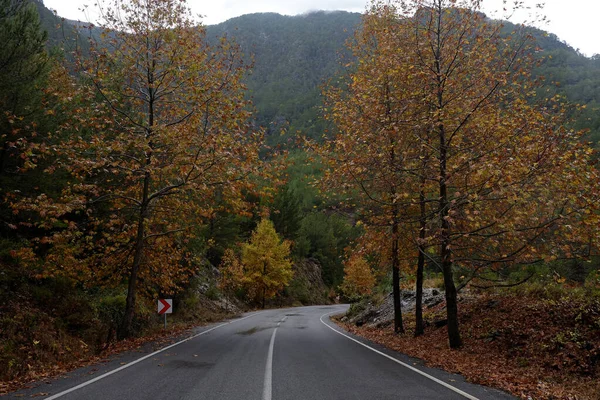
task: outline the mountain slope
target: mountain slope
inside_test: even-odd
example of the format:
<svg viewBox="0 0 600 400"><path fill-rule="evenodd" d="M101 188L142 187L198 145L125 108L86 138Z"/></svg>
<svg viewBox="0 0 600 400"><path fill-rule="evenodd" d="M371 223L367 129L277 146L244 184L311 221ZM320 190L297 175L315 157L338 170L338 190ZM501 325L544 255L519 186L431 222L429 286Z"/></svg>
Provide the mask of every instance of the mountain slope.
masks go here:
<svg viewBox="0 0 600 400"><path fill-rule="evenodd" d="M360 23L360 13L339 12L315 12L297 16L284 16L273 13L258 13L241 16L207 28L208 39L215 42L223 35L233 38L241 47L248 61L253 61L254 67L246 82L257 111L257 123L267 128L268 143L273 145L285 142L293 143L298 131L309 137L320 138L327 128L327 124L321 119L319 109L321 105L320 88L324 82L342 72L341 56L349 56L345 44ZM600 57L587 58L562 41L555 35L531 27L531 32L536 37L541 50L540 55L547 58L533 74L545 78L544 96L563 95L569 100L587 107L574 114L576 128L591 130L587 137L597 146L600 141ZM75 32L67 26L73 23L66 20L65 28L59 27L62 19L37 2L43 24L49 32L49 43L51 47L65 39L69 44L66 50L85 45L85 40L75 43ZM506 22L506 33L510 32L515 26ZM287 128L288 134L280 137L280 128Z"/></svg>
<svg viewBox="0 0 600 400"><path fill-rule="evenodd" d="M248 77L248 86L258 112L258 123L269 128L270 144L283 140L278 137L278 128L289 122L289 134L286 139L292 141L297 131L301 131L304 135L315 138L321 137L327 127L320 117L319 109L321 105L320 86L327 80L343 71L339 56L348 56L345 44L360 23L360 14L343 12L319 12L292 17L275 14L251 14L232 19L221 24L208 27L208 33L211 38L225 34L236 39L246 54L254 54L255 67L252 75ZM543 77L545 81L543 95L551 97L557 94L565 96L569 101L587 106L571 115L576 121L574 126L579 129L589 129L589 134L585 137L597 146L600 141L600 57L587 58L554 35L531 27L530 32L536 39L541 50L539 56L546 59L534 72L534 76ZM505 28L507 34L515 29L515 25L506 21Z"/></svg>
<svg viewBox="0 0 600 400"><path fill-rule="evenodd" d="M295 17L283 16L271 13L246 15L229 20L221 24L207 27L208 37L212 40L223 35L234 38L246 55L253 54L254 68L247 81L248 86L258 112L258 123L268 128L269 141L272 145L286 138L279 138L279 129L289 124L290 141L298 129L310 137L321 136L325 127L319 116L320 96L320 87L324 81L332 77L341 70L340 55L346 53L344 45L360 21L360 14L344 12L317 12Z"/></svg>

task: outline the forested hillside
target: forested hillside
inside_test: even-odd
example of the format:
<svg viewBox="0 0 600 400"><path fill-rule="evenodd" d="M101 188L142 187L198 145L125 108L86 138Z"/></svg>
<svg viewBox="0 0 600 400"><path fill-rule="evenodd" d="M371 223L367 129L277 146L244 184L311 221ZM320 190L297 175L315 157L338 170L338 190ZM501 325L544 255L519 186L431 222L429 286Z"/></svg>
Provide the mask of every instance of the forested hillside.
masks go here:
<svg viewBox="0 0 600 400"><path fill-rule="evenodd" d="M584 107L572 115L575 121L574 126L578 129L589 129L589 133L585 140L590 140L597 148L600 140L600 54L589 59L578 53L572 48L562 42L554 35L545 36L538 35L540 46L543 50L542 54L544 61L535 71L537 75L545 78L547 94L557 94L564 95L570 101Z"/></svg>
<svg viewBox="0 0 600 400"><path fill-rule="evenodd" d="M360 22L360 13L339 12L313 12L298 16L284 16L272 13L249 14L207 27L207 38L215 43L221 36L226 35L239 43L246 59L253 62L252 72L246 77L248 92L256 108L256 122L267 129L268 143L273 144L294 143L298 133L311 138L321 138L325 130L331 128L322 118L321 110L322 105L321 90L324 83L340 74L350 55L345 45L352 37ZM531 33L535 36L541 51L537 54L545 61L535 70L536 76L545 78L546 93L565 95L569 101L586 106L573 115L577 129L590 129L587 139L597 144L600 139L600 60L598 56L587 58L562 41L556 35L531 28ZM68 51L80 46L86 47L88 42L84 38L90 34L86 24L63 20L38 3L43 26L49 33L49 46L62 45ZM76 40L73 25L87 27L79 30L81 40ZM515 27L512 23L506 22L505 33L511 32ZM286 129L287 134L280 137L281 129ZM98 35L97 30L91 30L92 34Z"/></svg>
<svg viewBox="0 0 600 400"><path fill-rule="evenodd" d="M253 56L254 69L247 79L248 89L257 110L257 123L268 128L269 143L279 143L285 140L292 142L297 133L313 138L320 138L329 126L321 118L322 99L320 95L323 84L343 71L342 65L349 62L350 54L345 45L352 37L360 22L360 14L344 12L317 12L293 17L274 14L256 14L241 16L208 28L209 37L215 38L225 34L235 38L247 56ZM591 130L586 139L598 143L600 136L600 58L586 58L555 35L531 28L530 33L537 39L540 50L537 55L545 61L535 70L535 75L545 79L545 95L554 94L565 95L569 101L580 104L586 107L573 115L576 128ZM508 35L516 26L507 21L504 30ZM289 133L283 138L278 137L281 128L288 128Z"/></svg>
<svg viewBox="0 0 600 400"><path fill-rule="evenodd" d="M219 37L224 34L234 38L241 46L245 54L253 57L254 67L247 79L249 92L257 109L257 123L268 128L269 142L275 144L283 140L293 141L297 132L312 138L319 138L326 128L320 113L321 99L321 88L324 83L341 71L343 57L348 55L344 45L360 22L360 14L344 12L315 12L304 15L292 17L275 14L255 14L242 16L208 28L208 37ZM290 133L284 138L278 138L281 128L286 128Z"/></svg>

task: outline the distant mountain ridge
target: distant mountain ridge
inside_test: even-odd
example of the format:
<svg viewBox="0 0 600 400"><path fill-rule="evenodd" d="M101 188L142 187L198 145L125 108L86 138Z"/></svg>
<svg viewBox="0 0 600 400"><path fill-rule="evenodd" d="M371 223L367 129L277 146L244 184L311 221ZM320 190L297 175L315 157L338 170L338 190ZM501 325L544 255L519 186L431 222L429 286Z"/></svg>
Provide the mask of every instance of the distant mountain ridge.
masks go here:
<svg viewBox="0 0 600 400"><path fill-rule="evenodd" d="M321 86L326 80L341 72L340 58L347 55L345 44L359 24L361 18L360 14L342 11L326 12L321 11L295 16L284 16L272 13L249 14L231 19L223 23L206 27L209 39L226 35L235 39L246 54L253 54L254 65L252 74L247 78L247 84L258 111L257 123L268 128L269 142L274 145L282 140L293 140L295 132L299 131L311 137L319 137L326 128L325 123L321 120L319 111ZM279 138L279 129L285 126L290 134L285 138Z"/></svg>
<svg viewBox="0 0 600 400"><path fill-rule="evenodd" d="M269 143L294 142L298 131L307 136L317 138L323 135L328 126L320 117L321 95L321 85L329 79L343 72L341 58L349 56L345 44L361 22L361 14L342 11L318 11L295 16L285 16L274 13L255 13L233 18L220 24L207 26L207 38L212 41L224 35L235 39L250 62L253 58L254 67L246 82L257 111L256 123L267 128ZM548 60L534 72L538 76L543 75L546 79L545 95L563 94L571 101L587 106L577 116L576 127L590 129L589 140L600 144L600 57L587 58L562 41L556 35L530 28ZM38 2L41 18L49 32L49 43L54 46L64 39L76 43L71 29L57 28L62 19ZM284 136L280 136L280 129L285 127L289 133ZM507 32L514 26L510 23L506 23Z"/></svg>

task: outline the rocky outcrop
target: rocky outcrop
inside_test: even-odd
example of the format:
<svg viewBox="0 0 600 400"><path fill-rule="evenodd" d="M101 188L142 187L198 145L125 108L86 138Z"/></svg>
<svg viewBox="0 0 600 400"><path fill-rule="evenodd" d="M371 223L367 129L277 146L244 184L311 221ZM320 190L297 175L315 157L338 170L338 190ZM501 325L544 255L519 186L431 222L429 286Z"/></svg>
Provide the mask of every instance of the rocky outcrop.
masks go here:
<svg viewBox="0 0 600 400"><path fill-rule="evenodd" d="M358 326L364 325L380 327L389 325L393 323L394 312L393 303L393 297L391 292L379 305L371 302L366 304L362 310L349 317L345 320ZM423 307L432 307L444 301L444 293L437 289L431 288L427 288L423 290ZM402 290L402 309L403 313L408 312L413 312L416 304L416 295L414 291Z"/></svg>
<svg viewBox="0 0 600 400"><path fill-rule="evenodd" d="M293 266L294 276L288 288L286 288L286 294L293 303L300 303L304 305L326 304L332 302L327 298L328 290L322 279L320 262L313 258L308 258L295 263Z"/></svg>

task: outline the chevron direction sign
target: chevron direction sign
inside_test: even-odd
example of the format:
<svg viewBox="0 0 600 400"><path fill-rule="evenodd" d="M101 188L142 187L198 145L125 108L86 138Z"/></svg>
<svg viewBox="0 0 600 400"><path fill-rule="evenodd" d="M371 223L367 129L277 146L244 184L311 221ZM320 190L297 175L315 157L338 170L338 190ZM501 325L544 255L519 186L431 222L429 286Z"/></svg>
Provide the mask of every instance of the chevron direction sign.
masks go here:
<svg viewBox="0 0 600 400"><path fill-rule="evenodd" d="M159 299L158 302L158 314L162 315L163 314L169 314L173 312L172 301L172 299Z"/></svg>

